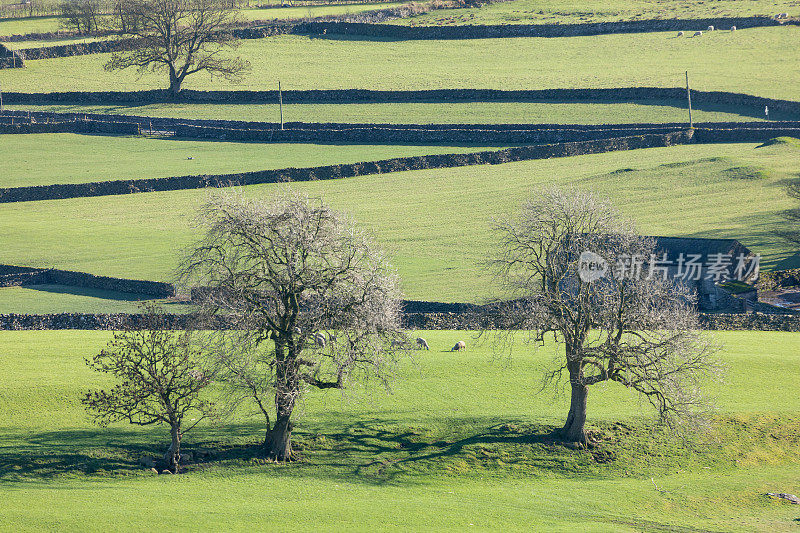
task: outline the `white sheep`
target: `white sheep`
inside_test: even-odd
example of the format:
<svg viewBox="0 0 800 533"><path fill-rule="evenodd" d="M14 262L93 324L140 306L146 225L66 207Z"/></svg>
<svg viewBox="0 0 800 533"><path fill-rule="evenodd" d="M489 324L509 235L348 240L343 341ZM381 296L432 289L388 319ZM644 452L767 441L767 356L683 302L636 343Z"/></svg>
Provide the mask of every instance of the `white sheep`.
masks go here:
<svg viewBox="0 0 800 533"><path fill-rule="evenodd" d="M417 337L416 342L420 349L422 349L429 350L429 346L425 338Z"/></svg>
<svg viewBox="0 0 800 533"><path fill-rule="evenodd" d="M684 31L679 31L677 35L677 37L681 37L684 36Z"/></svg>
<svg viewBox="0 0 800 533"><path fill-rule="evenodd" d="M737 30L735 29L737 29L735 25L733 26L731 26L730 31L732 32Z"/></svg>
<svg viewBox="0 0 800 533"><path fill-rule="evenodd" d="M703 35L703 32L701 31L696 31L693 35L693 37L698 37Z"/></svg>
<svg viewBox="0 0 800 533"><path fill-rule="evenodd" d="M466 345L464 341L458 341L453 347L450 351L459 351L464 350L466 349Z"/></svg>
<svg viewBox="0 0 800 533"><path fill-rule="evenodd" d="M714 27L715 26L712 25L708 26L707 31L714 31Z"/></svg>

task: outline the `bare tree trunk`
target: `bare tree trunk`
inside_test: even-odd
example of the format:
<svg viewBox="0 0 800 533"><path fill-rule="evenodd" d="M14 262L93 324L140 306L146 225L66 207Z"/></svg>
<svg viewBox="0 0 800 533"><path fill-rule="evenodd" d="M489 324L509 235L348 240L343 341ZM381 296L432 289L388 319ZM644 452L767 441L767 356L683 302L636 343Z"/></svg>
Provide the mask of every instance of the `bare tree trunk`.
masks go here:
<svg viewBox="0 0 800 533"><path fill-rule="evenodd" d="M267 433L264 446L267 455L279 461L286 461L292 458L291 434L292 426L289 416L278 416L274 425Z"/></svg>
<svg viewBox="0 0 800 533"><path fill-rule="evenodd" d="M180 92L183 79L177 75L173 67L170 67L169 73L170 79L170 85L169 90L173 97L177 96Z"/></svg>
<svg viewBox="0 0 800 533"><path fill-rule="evenodd" d="M582 367L579 355L574 347L568 343L566 348L567 350L567 367L569 374L571 389L571 396L570 409L564 426L561 433L564 441L588 445L588 440L585 431L585 426L587 411L588 386L584 385Z"/></svg>
<svg viewBox="0 0 800 533"><path fill-rule="evenodd" d="M566 422L562 430L562 437L565 442L575 442L584 445L589 444L585 430L585 426L587 410L587 405L588 387L581 383L571 382L571 403Z"/></svg>
<svg viewBox="0 0 800 533"><path fill-rule="evenodd" d="M276 412L276 421L273 427L267 433L264 445L266 455L281 461L287 461L292 458L291 433L293 426L290 420L296 398L299 393L299 385L297 373L295 367L294 351L290 344L289 351L289 357L285 357L285 341L276 340L276 394L275 398Z"/></svg>
<svg viewBox="0 0 800 533"><path fill-rule="evenodd" d="M180 449L181 439L180 424L173 424L171 428L171 444L164 456L164 460L168 468L169 469L176 473L178 472L180 460Z"/></svg>

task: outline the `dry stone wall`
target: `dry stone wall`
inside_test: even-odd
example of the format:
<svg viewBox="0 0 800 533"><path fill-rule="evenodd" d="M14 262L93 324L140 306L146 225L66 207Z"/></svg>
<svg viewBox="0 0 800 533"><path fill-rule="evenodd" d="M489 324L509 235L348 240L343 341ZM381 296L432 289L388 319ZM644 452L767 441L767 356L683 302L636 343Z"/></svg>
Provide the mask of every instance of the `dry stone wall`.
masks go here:
<svg viewBox="0 0 800 533"><path fill-rule="evenodd" d="M621 87L619 88L591 89L496 90L492 89L443 89L384 91L360 89L330 90L297 90L283 91L282 96L284 104L353 103L404 103L427 102L453 103L466 102L550 102L615 101L686 100L686 88L650 87ZM177 97L165 90L92 92L69 92L35 93L4 92L4 102L8 105L73 104L143 104L174 102L199 103L278 103L278 91L200 91L184 89ZM765 105L772 111L783 113L800 119L800 102L762 97L740 93L692 90L692 103L695 108L703 109L705 105L733 107L752 110L754 116L762 117Z"/></svg>
<svg viewBox="0 0 800 533"><path fill-rule="evenodd" d="M18 286L48 284L80 287L119 292L150 296L154 298L167 298L175 295L175 287L168 283L143 280L137 280L94 275L88 273L46 268L23 267L12 265L0 265L0 287L7 286Z"/></svg>
<svg viewBox="0 0 800 533"><path fill-rule="evenodd" d="M504 150L406 157L359 163L302 168L293 168L218 175L206 175L112 181L5 188L0 189L0 203L126 194L141 192L164 191L203 188L331 179L413 170L456 167L483 164L499 164L517 161L560 157L653 147L661 147L692 142L692 132L687 130L664 134L652 134L579 142L517 147Z"/></svg>

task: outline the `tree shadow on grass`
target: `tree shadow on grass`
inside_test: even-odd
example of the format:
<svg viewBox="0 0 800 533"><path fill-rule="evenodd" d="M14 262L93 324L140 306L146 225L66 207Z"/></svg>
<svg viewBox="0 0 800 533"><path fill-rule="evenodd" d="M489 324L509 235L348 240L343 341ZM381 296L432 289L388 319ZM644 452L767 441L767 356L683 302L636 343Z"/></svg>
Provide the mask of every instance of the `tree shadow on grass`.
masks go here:
<svg viewBox="0 0 800 533"><path fill-rule="evenodd" d="M523 468L568 473L576 466L574 460L563 460L569 456L575 456L574 452L564 447L556 434L557 427L513 421L453 419L452 431L390 424L383 420L361 421L346 428L305 436L302 442L315 461L323 460L332 464L336 462L348 472L348 476L386 483L401 477L407 480L417 475L444 474L498 468ZM583 461L594 462L593 454L584 454Z"/></svg>
<svg viewBox="0 0 800 533"><path fill-rule="evenodd" d="M323 478L370 484L409 483L434 476L494 469L509 469L567 474L581 471L583 465L599 462L592 452L579 454L565 448L554 434L555 427L494 419L455 418L431 427L378 419L362 420L349 426L331 418L331 424L303 425L294 432L293 441L299 460L271 472L275 475ZM67 476L93 476L112 477L145 474L150 468L138 464L141 455L159 456L168 446L168 435L164 430L140 431L118 428L99 428L80 430L63 430L21 435L7 435L0 440L0 482L27 482ZM185 438L183 452L192 454L192 460L183 470L189 474L209 469L264 469L276 464L264 455L262 445L265 428L260 423L204 427Z"/></svg>
<svg viewBox="0 0 800 533"><path fill-rule="evenodd" d="M156 457L163 453L169 444L169 434L166 428L144 430L99 428L76 430L60 430L28 434L5 434L0 440L0 482L46 480L67 475L127 475L147 470L139 464L139 458L144 455ZM183 451L191 451L201 448L217 448L219 441L223 438L237 447L236 443L250 441L255 434L252 424L220 427L209 427L187 435L184 439Z"/></svg>

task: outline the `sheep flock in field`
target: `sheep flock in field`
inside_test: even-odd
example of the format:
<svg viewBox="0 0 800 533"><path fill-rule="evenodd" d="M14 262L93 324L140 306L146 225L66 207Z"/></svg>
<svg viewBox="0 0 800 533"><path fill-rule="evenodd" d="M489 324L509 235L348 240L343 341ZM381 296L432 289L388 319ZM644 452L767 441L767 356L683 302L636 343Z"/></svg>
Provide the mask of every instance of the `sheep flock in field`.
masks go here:
<svg viewBox="0 0 800 533"><path fill-rule="evenodd" d="M699 37L703 35L703 31L698 30L693 33L692 37ZM686 35L685 31L680 31L677 33L677 37L682 37ZM715 27L713 26L708 26L708 27L706 31L712 32L710 31L715 31ZM737 27L734 25L730 27L730 31L733 32L737 30Z"/></svg>

